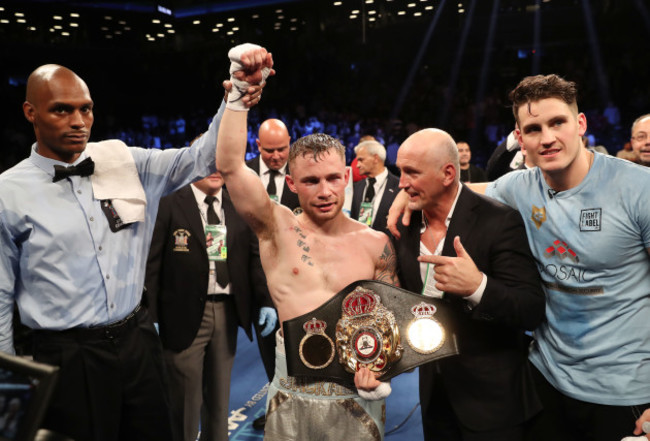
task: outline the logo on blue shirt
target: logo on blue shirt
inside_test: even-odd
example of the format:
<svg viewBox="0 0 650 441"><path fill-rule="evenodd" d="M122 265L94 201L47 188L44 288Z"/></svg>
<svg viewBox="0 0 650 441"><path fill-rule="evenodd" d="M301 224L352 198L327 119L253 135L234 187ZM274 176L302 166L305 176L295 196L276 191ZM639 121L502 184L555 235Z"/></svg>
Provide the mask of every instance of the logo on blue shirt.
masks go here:
<svg viewBox="0 0 650 441"><path fill-rule="evenodd" d="M602 208L595 208L593 209L587 209L581 210L580 219L580 231L601 231Z"/></svg>

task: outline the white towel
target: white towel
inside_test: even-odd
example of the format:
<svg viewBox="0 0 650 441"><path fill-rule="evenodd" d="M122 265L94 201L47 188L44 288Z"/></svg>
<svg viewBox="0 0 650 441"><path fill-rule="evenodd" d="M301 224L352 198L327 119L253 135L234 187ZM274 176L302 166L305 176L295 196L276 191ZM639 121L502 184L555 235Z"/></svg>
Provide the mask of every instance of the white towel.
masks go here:
<svg viewBox="0 0 650 441"><path fill-rule="evenodd" d="M113 207L124 223L140 222L145 220L146 196L140 180L134 160L127 146L121 140L109 140L95 143L88 143L86 151L95 163L94 173L91 175L94 197L100 200L112 199Z"/></svg>

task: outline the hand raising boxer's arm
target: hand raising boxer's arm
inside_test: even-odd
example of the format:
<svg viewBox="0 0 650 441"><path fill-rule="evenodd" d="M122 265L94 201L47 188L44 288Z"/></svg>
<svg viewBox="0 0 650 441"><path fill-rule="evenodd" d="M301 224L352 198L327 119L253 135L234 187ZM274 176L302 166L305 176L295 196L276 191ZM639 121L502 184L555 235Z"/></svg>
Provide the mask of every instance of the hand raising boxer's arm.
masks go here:
<svg viewBox="0 0 650 441"><path fill-rule="evenodd" d="M267 75L272 73L273 60L271 55L263 48L253 45L241 45L232 49L229 53L231 60L231 75L232 89L228 96L228 103L220 127L217 143L217 169L221 172L236 209L258 235L267 228L272 218L273 204L266 192L258 176L245 165L245 154L247 139L247 107L246 92L250 86L263 83Z"/></svg>

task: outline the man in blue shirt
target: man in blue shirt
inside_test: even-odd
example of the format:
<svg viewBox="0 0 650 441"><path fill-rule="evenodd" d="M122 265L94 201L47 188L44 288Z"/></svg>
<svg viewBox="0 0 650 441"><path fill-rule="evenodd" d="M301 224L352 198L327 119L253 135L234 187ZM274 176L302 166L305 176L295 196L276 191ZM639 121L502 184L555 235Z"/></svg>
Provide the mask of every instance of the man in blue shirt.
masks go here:
<svg viewBox="0 0 650 441"><path fill-rule="evenodd" d="M43 427L78 440L169 440L171 435L159 339L145 308L140 307L144 281L144 270L160 197L192 181L215 172L215 150L218 128L224 108L223 103L206 133L189 147L163 151L129 147L117 140L88 143L93 120L93 103L86 83L71 70L59 65L44 65L35 70L28 78L24 114L34 128L36 139L29 158L0 175L0 350L13 354L12 314L15 301L23 323L34 330L34 359L61 367L57 387ZM248 107L258 102L261 87L247 89L242 101ZM243 62L245 70L252 65Z"/></svg>
<svg viewBox="0 0 650 441"><path fill-rule="evenodd" d="M487 186L486 194L518 209L525 220L531 248L537 260L546 294L546 319L534 333L535 341L529 358L536 369L538 391L544 406L531 431L532 440L556 440L575 439L601 441L620 439L633 431L637 417L650 403L650 305L650 198L645 190L650 184L650 172L646 168L585 149L580 139L587 130L586 116L578 111L576 85L556 75L526 77L510 94L517 126L515 132L519 143L536 168L509 173Z"/></svg>

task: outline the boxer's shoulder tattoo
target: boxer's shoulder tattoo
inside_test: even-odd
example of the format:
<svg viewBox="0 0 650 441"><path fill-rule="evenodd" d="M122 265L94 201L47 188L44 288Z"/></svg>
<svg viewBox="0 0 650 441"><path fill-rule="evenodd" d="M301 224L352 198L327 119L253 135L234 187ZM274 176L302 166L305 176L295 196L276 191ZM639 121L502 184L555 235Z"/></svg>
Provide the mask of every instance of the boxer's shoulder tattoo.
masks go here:
<svg viewBox="0 0 650 441"><path fill-rule="evenodd" d="M301 228L297 226L294 226L293 229L302 239L306 239L307 236L303 233Z"/></svg>
<svg viewBox="0 0 650 441"><path fill-rule="evenodd" d="M396 254L391 242L389 240L385 246L378 263L376 270L375 279L398 286L399 282L397 275L397 261Z"/></svg>

